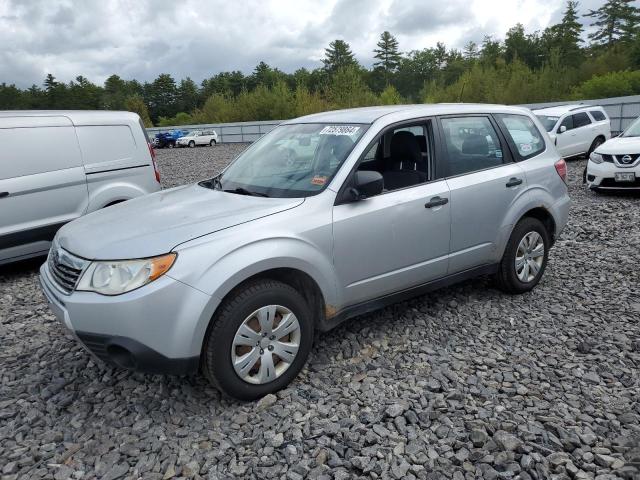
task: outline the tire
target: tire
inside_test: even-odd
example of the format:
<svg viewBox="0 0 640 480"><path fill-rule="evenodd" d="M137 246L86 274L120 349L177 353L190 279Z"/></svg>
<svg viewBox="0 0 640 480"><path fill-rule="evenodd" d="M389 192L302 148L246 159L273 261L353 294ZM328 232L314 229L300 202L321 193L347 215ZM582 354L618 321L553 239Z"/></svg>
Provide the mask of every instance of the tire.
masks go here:
<svg viewBox="0 0 640 480"><path fill-rule="evenodd" d="M190 148L194 148L196 146L194 141L192 141L194 140L190 141L188 145Z"/></svg>
<svg viewBox="0 0 640 480"><path fill-rule="evenodd" d="M248 401L257 399L286 387L297 375L305 364L313 343L314 325L310 309L301 294L289 285L273 280L265 279L251 282L234 292L229 298L225 299L214 316L206 334L203 349L203 373L213 385L226 395L241 400ZM291 332L279 338L286 338L283 343L272 339L275 335L264 335L258 316L265 311L268 315L262 318L278 318L279 313L281 320L272 332L276 334L279 325ZM285 345L291 346L298 344L297 352L289 362L280 359L276 352L272 353L274 346L278 349ZM245 366L244 378L234 368L234 360L249 355L251 360L236 364ZM288 330L293 321L297 319L297 329ZM292 313L293 317L280 314L281 309ZM263 359L271 359L272 369L268 368L269 363L263 363ZM276 307L278 308L275 316L271 314ZM241 343L237 345L236 339L241 339ZM272 380L265 372L271 373ZM287 356L293 350L287 350ZM242 335L239 329L243 326Z"/></svg>
<svg viewBox="0 0 640 480"><path fill-rule="evenodd" d="M213 139L209 142L209 145L213 147L214 146L215 146L217 142L215 141L217 140Z"/></svg>
<svg viewBox="0 0 640 480"><path fill-rule="evenodd" d="M525 217L518 222L514 229L508 242L502 259L499 265L499 269L495 276L495 280L498 288L506 293L513 294L520 294L531 290L538 284L544 273L548 260L548 254L551 242L549 233L541 221L531 217ZM520 245L526 237L533 240L539 238L542 243L544 250L541 256L531 257L530 260L537 265L538 270L534 276L531 261L525 260L526 265L519 272L516 266L516 256L522 256L522 246L526 252L526 244ZM528 275L525 275L525 268Z"/></svg>
<svg viewBox="0 0 640 480"><path fill-rule="evenodd" d="M594 139L588 151L587 150L586 158L588 159L593 151L598 148L598 147L604 143L604 140L600 137L596 137L598 138Z"/></svg>
<svg viewBox="0 0 640 480"><path fill-rule="evenodd" d="M175 143L171 142L170 141L167 145L167 148L173 148L175 147Z"/></svg>

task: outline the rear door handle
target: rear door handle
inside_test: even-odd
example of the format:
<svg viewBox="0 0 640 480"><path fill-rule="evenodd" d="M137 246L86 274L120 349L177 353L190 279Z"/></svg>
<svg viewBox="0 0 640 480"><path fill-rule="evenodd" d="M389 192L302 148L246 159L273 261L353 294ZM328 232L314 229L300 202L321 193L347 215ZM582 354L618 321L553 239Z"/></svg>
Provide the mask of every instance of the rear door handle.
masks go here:
<svg viewBox="0 0 640 480"><path fill-rule="evenodd" d="M506 183L506 187L508 188L520 185L523 183L523 180L519 178L513 177Z"/></svg>
<svg viewBox="0 0 640 480"><path fill-rule="evenodd" d="M431 197L430 201L425 204L425 208L433 208L435 207L444 205L448 203L448 198L445 198L437 196L432 198Z"/></svg>
<svg viewBox="0 0 640 480"><path fill-rule="evenodd" d="M9 192L0 192L0 198L8 197L9 196Z"/></svg>

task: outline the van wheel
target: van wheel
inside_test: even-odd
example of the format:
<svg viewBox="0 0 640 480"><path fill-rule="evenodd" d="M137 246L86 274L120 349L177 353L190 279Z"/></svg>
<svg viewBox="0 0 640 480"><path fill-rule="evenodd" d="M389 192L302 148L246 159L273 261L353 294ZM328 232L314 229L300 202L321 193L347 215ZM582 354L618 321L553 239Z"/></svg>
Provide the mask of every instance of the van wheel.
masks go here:
<svg viewBox="0 0 640 480"><path fill-rule="evenodd" d="M303 297L292 286L273 280L259 280L243 286L222 303L214 317L206 335L203 350L203 372L210 382L225 394L240 400L254 400L284 388L295 378L305 364L313 342L313 319L309 308Z"/></svg>
<svg viewBox="0 0 640 480"><path fill-rule="evenodd" d="M550 236L544 225L540 220L531 217L527 217L519 221L514 229L506 247L504 254L495 277L497 287L506 293L517 294L529 291L538 284L544 273L548 260L548 251L550 244Z"/></svg>

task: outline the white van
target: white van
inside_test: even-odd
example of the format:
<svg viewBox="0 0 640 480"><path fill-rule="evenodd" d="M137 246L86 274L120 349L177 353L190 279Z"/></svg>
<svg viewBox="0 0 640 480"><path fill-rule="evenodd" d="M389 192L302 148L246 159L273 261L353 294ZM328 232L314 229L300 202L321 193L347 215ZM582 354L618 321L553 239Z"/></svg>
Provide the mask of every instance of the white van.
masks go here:
<svg viewBox="0 0 640 480"><path fill-rule="evenodd" d="M57 230L66 223L83 215L129 199L160 190L160 177L154 154L139 116L129 112L89 111L0 111L0 264L46 254Z"/></svg>

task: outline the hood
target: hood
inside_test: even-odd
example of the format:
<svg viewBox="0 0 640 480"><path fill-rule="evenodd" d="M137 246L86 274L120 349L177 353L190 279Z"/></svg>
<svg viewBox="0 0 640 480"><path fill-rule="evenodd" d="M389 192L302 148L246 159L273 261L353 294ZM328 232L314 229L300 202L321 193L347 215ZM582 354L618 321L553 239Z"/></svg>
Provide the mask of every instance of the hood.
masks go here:
<svg viewBox="0 0 640 480"><path fill-rule="evenodd" d="M615 137L608 140L596 149L596 153L613 155L636 154L640 153L640 137Z"/></svg>
<svg viewBox="0 0 640 480"><path fill-rule="evenodd" d="M71 253L87 259L128 259L149 257L167 253L179 244L201 236L293 208L303 203L305 199L295 198L269 198L248 196L208 189L195 184L162 191L112 206L84 216L64 226L57 235L58 243Z"/></svg>

